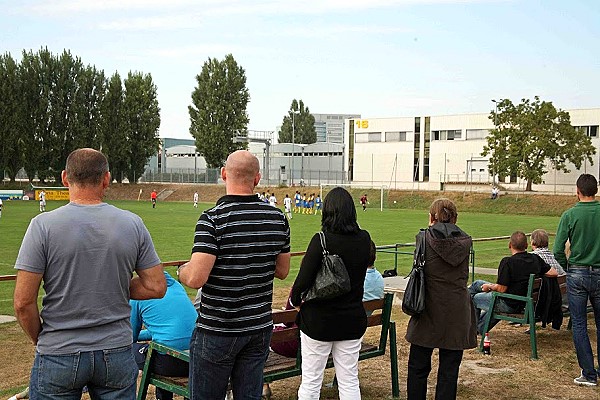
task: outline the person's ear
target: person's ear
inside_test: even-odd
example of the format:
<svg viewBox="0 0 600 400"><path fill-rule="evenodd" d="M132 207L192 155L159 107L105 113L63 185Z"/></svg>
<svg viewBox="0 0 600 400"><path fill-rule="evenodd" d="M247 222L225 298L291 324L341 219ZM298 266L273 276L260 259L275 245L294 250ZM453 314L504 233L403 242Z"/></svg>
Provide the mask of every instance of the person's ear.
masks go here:
<svg viewBox="0 0 600 400"><path fill-rule="evenodd" d="M256 187L260 181L261 177L260 171L255 177L254 180L253 185L254 183L254 187Z"/></svg>
<svg viewBox="0 0 600 400"><path fill-rule="evenodd" d="M103 179L102 183L103 189L105 189L110 185L111 179L111 175L109 171L107 171L104 176Z"/></svg>
<svg viewBox="0 0 600 400"><path fill-rule="evenodd" d="M221 176L222 180L226 181L226 171L225 167L221 167Z"/></svg>
<svg viewBox="0 0 600 400"><path fill-rule="evenodd" d="M63 186L68 187L69 187L69 183L67 178L67 174L65 170L64 169L61 173L61 179Z"/></svg>

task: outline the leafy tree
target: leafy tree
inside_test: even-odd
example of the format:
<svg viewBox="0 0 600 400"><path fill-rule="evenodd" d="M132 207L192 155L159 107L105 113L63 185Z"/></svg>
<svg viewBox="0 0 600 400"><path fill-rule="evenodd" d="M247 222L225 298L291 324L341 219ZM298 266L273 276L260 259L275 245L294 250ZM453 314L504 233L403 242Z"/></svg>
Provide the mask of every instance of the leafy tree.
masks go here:
<svg viewBox="0 0 600 400"><path fill-rule="evenodd" d="M157 90L150 74L134 73L130 72L124 82L125 90L123 105L123 126L126 133L126 149L128 162L126 174L129 182L134 182L143 174L145 165L150 157L158 152L159 146L158 130L160 125L160 110L157 98Z"/></svg>
<svg viewBox="0 0 600 400"><path fill-rule="evenodd" d="M279 143L292 143L292 135L295 143L308 144L315 143L317 139L315 125L315 118L304 104L302 100L297 101L295 98L291 104L290 110L288 111L288 115L284 116L278 139ZM292 128L292 123L294 124L293 129Z"/></svg>
<svg viewBox="0 0 600 400"><path fill-rule="evenodd" d="M228 53L222 61L210 57L203 65L201 73L196 76L197 86L192 93L192 104L188 108L191 122L190 133L195 139L197 151L205 158L208 168L217 168L223 166L228 155L235 150L246 148L246 143L234 143L233 136L246 136L249 119L247 113L247 105L249 101L249 94L246 84L246 78L244 69L238 65L232 55Z"/></svg>
<svg viewBox="0 0 600 400"><path fill-rule="evenodd" d="M49 100L51 88L51 76L49 72L49 64L50 54L47 49L43 49L36 53L23 51L19 72L21 87L20 93L22 97L21 108L21 115L19 127L23 141L23 162L29 181L33 181L38 171L47 169L48 158L45 149L45 140L48 127L48 113L50 106ZM43 54L45 62L41 62ZM47 175L43 174L42 179Z"/></svg>
<svg viewBox="0 0 600 400"><path fill-rule="evenodd" d="M112 178L121 183L127 169L128 163L128 158L126 149L127 143L127 136L124 128L123 111L124 92L120 75L116 71L111 77L107 83L106 92L101 105L101 114L102 114L100 139L102 152L106 155L109 162Z"/></svg>
<svg viewBox="0 0 600 400"><path fill-rule="evenodd" d="M484 156L490 155L490 171L501 176L513 175L525 179L527 183L526 190L531 192L533 183L541 184L543 175L548 172L546 168L547 160L557 171L570 172L566 163L572 163L578 170L586 159L593 165L592 157L595 153L595 149L586 133L576 129L571 124L568 112L555 108L551 102L541 101L537 95L533 101L524 98L520 104L515 105L507 98L497 104L497 111L491 111L489 118L495 121L495 127L488 136L482 154Z"/></svg>
<svg viewBox="0 0 600 400"><path fill-rule="evenodd" d="M2 149L0 152L0 170L3 174L2 179L4 178L4 172L6 172L12 181L15 181L17 173L23 165L23 157L22 153L23 141L19 127L21 104L18 65L9 53L0 56L0 146Z"/></svg>

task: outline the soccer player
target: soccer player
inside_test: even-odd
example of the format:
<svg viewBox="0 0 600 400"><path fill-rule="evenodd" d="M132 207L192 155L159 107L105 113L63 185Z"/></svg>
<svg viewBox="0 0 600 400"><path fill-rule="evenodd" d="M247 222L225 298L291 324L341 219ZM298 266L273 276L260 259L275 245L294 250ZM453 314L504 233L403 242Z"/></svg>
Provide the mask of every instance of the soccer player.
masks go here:
<svg viewBox="0 0 600 400"><path fill-rule="evenodd" d="M46 202L46 194L44 190L42 190L39 194L39 206L40 212L45 212Z"/></svg>
<svg viewBox="0 0 600 400"><path fill-rule="evenodd" d="M368 203L368 200L366 192L360 199L360 202L363 208L363 211L366 211L366 207Z"/></svg>
<svg viewBox="0 0 600 400"><path fill-rule="evenodd" d="M296 191L295 195L294 196L294 211L295 213L299 213L300 212L300 208L301 196L299 191Z"/></svg>
<svg viewBox="0 0 600 400"><path fill-rule="evenodd" d="M273 194L275 193L271 193L270 197L269 195L269 200L268 200L270 205L274 207L277 207L277 200L275 195Z"/></svg>
<svg viewBox="0 0 600 400"><path fill-rule="evenodd" d="M3 202L1 198L0 199L0 217L1 219L2 212Z"/></svg>
<svg viewBox="0 0 600 400"><path fill-rule="evenodd" d="M322 201L319 194L318 193L315 199L315 215L317 215L319 211L320 211L322 215Z"/></svg>
<svg viewBox="0 0 600 400"><path fill-rule="evenodd" d="M193 204L194 208L197 208L198 207L198 203L199 197L198 192L196 191L193 196Z"/></svg>
<svg viewBox="0 0 600 400"><path fill-rule="evenodd" d="M284 206L284 210L287 217L287 218L291 220L292 218L292 203L291 199L287 193L286 195L283 202Z"/></svg>
<svg viewBox="0 0 600 400"><path fill-rule="evenodd" d="M154 190L151 192L151 196L152 208L155 208L156 206L157 198L157 194L156 190Z"/></svg>

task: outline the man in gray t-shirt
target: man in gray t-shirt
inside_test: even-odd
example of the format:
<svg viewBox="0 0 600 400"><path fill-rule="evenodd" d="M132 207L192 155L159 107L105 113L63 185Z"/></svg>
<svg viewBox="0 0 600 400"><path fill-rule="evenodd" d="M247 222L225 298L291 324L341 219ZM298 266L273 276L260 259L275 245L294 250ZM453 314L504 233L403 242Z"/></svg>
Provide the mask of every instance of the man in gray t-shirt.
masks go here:
<svg viewBox="0 0 600 400"><path fill-rule="evenodd" d="M57 397L79 399L86 384L92 397L101 399L134 398L137 370L131 349L132 336L129 299L161 298L165 294L166 284L162 267L148 231L138 216L102 202L103 195L110 182L107 159L103 154L93 149L80 149L70 153L62 176L63 184L69 188L70 203L53 211L41 214L32 219L22 243L15 267L18 271L14 295L15 313L20 324L36 346L36 355L30 379L31 398L49 399ZM44 294L40 314L37 304L38 291L43 280Z"/></svg>

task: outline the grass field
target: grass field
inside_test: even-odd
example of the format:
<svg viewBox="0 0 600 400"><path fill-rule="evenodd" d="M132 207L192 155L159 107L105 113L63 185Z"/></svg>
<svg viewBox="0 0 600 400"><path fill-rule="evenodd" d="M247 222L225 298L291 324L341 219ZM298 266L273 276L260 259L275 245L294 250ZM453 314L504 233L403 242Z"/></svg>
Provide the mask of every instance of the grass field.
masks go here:
<svg viewBox="0 0 600 400"><path fill-rule="evenodd" d="M111 201L110 203L138 214L143 219L151 234L161 260L168 261L188 259L192 245L194 228L201 210L210 207L208 203L200 204L198 209L193 208L190 202L160 202L156 209L152 209L149 202L123 201ZM378 246L413 242L415 234L428 223L426 207L422 210L387 210L381 211L371 208L365 212L358 210L358 219L362 228L368 230ZM558 222L558 217L542 216L471 213L463 213L459 211L459 226L474 238L510 235L515 229L529 232L540 227L554 233ZM0 255L0 275L15 274L14 265L23 236L31 219L39 213L37 202L6 202L0 222ZM320 215L294 214L294 218L290 221L291 231L292 252L305 251L310 238L320 229ZM496 268L501 258L509 254L506 239L497 241L474 243L476 266ZM0 282L0 314L12 314L12 300L13 282ZM376 265L380 271L394 267L394 254L380 251ZM292 268L288 278L284 281L276 281L276 285L290 287L297 273L302 257L293 257ZM400 274L407 274L411 265L411 255L398 255L399 270ZM47 210L49 211L66 203L49 200ZM407 248L405 252L410 253L413 249Z"/></svg>
<svg viewBox="0 0 600 400"><path fill-rule="evenodd" d="M490 393L500 399L598 399L600 393L597 388L574 387L572 380L579 373L570 331L564 330L540 329L537 334L540 360L535 362L529 361L529 341L522 328L500 323L492 332L492 356L484 356L475 349L465 351L460 373L458 399L478 400ZM148 202L114 201L110 203L134 212L142 217L150 231L161 259L165 261L189 258L192 242L194 226L201 209L211 204L202 204L200 209L194 209L189 202L162 202L153 210ZM8 397L26 386L33 357L33 348L17 323L0 324L0 398ZM420 210L358 211L360 225L369 231L377 245L412 242L417 231L427 223L426 205ZM555 231L559 217L475 213L459 212L459 225L475 238L510 235L515 229L530 232L536 228L544 228L551 232ZM11 274L21 241L30 219L38 213L37 202L6 202L0 222L0 274ZM389 368L389 356L359 363L362 397L366 400L390 399ZM304 251L311 237L320 228L320 216L295 214L291 222L293 251ZM508 254L507 239L496 241L475 243L476 266L497 267L499 260ZM397 332L401 397L405 399L406 369L409 347L404 338L408 317L394 306L392 319L397 322ZM274 400L295 398L300 378L291 378L273 383ZM300 263L301 257L294 257L290 276L285 281L276 283L274 307L283 305ZM14 282L0 282L0 314L12 314L12 295ZM380 271L393 267L393 254L379 253L377 266ZM399 258L401 273L408 273L412 257L406 255ZM434 354L434 368L429 380L429 398L433 398L437 361ZM323 388L322 399L337 399L337 392L330 388ZM589 322L592 347L596 348L592 316ZM49 202L48 210L56 208L65 203ZM376 336L368 331L364 340L376 340ZM332 370L326 373L326 382L332 381Z"/></svg>

